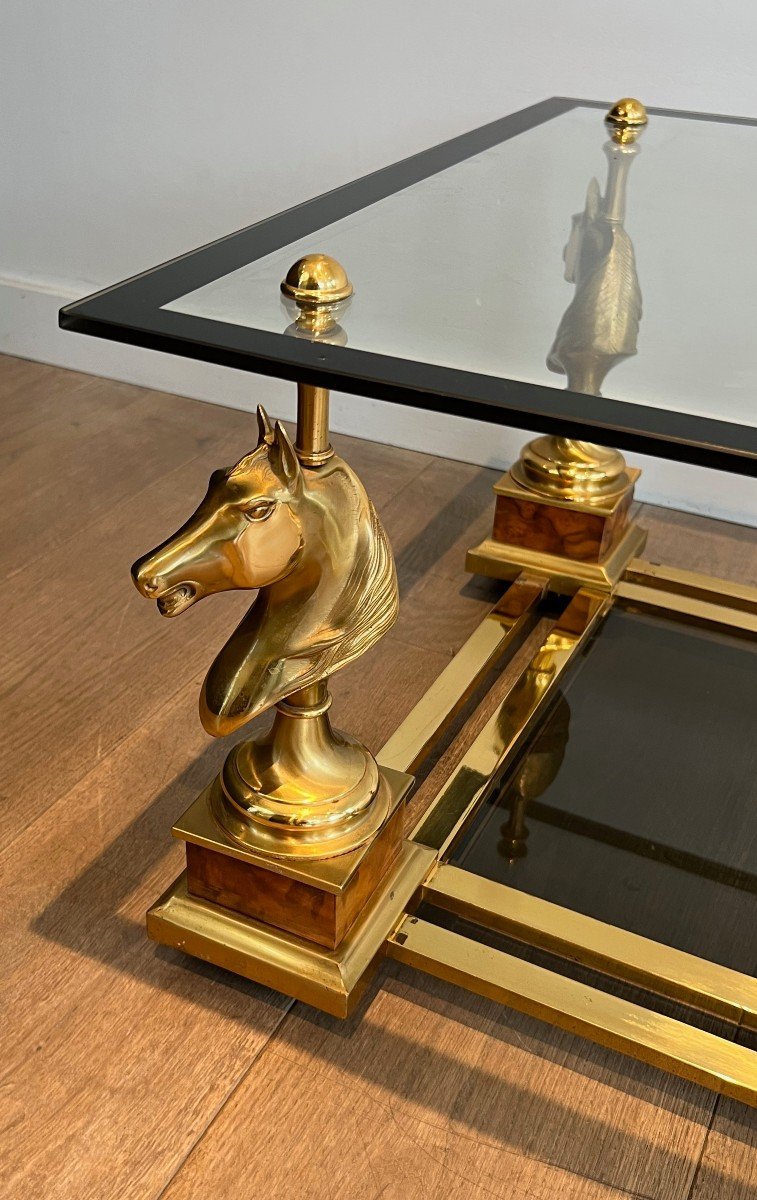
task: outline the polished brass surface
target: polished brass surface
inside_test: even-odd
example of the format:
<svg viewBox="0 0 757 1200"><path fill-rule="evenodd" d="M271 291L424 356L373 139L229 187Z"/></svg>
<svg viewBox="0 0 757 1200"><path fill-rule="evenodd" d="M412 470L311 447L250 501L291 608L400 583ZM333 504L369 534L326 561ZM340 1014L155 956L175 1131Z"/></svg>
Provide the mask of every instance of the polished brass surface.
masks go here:
<svg viewBox="0 0 757 1200"><path fill-rule="evenodd" d="M589 986L417 918L408 916L388 941L391 957L446 981L624 1053L746 1103L757 1105L757 1055L750 1049Z"/></svg>
<svg viewBox="0 0 757 1200"><path fill-rule="evenodd" d="M603 595L584 591L575 595L521 676L514 681L499 708L478 735L412 833L412 839L434 848L442 859L484 798L496 783L506 762L523 737L577 651L609 611L611 601Z"/></svg>
<svg viewBox="0 0 757 1200"><path fill-rule="evenodd" d="M539 496L589 504L598 503L623 495L633 483L623 457L618 451L571 439L545 435L527 444L521 452L520 458L511 469L511 476L523 488Z"/></svg>
<svg viewBox="0 0 757 1200"><path fill-rule="evenodd" d="M386 817L387 794L374 759L366 749L329 725L326 678L370 648L396 619L398 604L396 575L390 547L374 509L356 475L335 454L317 469L303 468L282 425L272 428L265 411L258 409L258 446L229 470L215 472L200 508L176 534L133 566L135 585L168 616L177 615L201 597L232 588L259 589L253 605L212 665L203 686L199 711L206 730L216 736L230 733L270 707L276 708L272 729L233 749L222 772L217 815L236 837L268 853L281 855L343 853L369 839Z"/></svg>
<svg viewBox="0 0 757 1200"><path fill-rule="evenodd" d="M657 588L623 580L616 589L616 598L634 607L662 611L686 620L717 626L737 632L741 631L752 634L757 633L757 613L745 611L739 607L730 608L722 603L679 593L666 593Z"/></svg>
<svg viewBox="0 0 757 1200"><path fill-rule="evenodd" d="M628 982L750 1028L757 1028L757 981L751 977L595 919L511 887L494 882L445 863L424 886L423 899L469 921Z"/></svg>
<svg viewBox="0 0 757 1200"><path fill-rule="evenodd" d="M384 822L389 811L390 791L372 756L360 743L331 727L327 710L331 703L324 680L277 703L272 726L262 734L233 748L224 765L213 805L217 820L235 841L276 857L324 857L349 851L370 839Z"/></svg>
<svg viewBox="0 0 757 1200"><path fill-rule="evenodd" d="M648 123L646 107L638 100L627 96L615 103L604 118L614 140L622 145L633 144Z"/></svg>
<svg viewBox="0 0 757 1200"><path fill-rule="evenodd" d="M576 287L574 296L561 321L547 360L550 370L566 375L570 390L599 395L606 375L618 362L636 354L642 304L632 241L623 227L629 171L639 148L626 141L610 141L603 147L609 166L604 195L596 178L590 181L583 212L573 217L570 237L564 251L565 279ZM540 495L591 504L624 494L633 483L620 452L565 437L543 436L525 447L511 474L520 485ZM631 129L629 122L640 119L636 101L623 101L611 111Z"/></svg>
<svg viewBox="0 0 757 1200"><path fill-rule="evenodd" d="M302 306L323 307L344 301L352 295L353 288L343 267L333 258L327 255L318 253L304 256L296 261L290 269L281 285L282 293Z"/></svg>
<svg viewBox="0 0 757 1200"><path fill-rule="evenodd" d="M637 585L657 591L671 600L675 597L706 602L720 608L757 616L757 587L747 585L661 564L635 559L630 562L623 576L623 585Z"/></svg>
<svg viewBox="0 0 757 1200"><path fill-rule="evenodd" d="M617 585L628 563L645 548L647 531L632 523L607 557L599 563L585 562L502 543L489 537L467 551L466 568L469 572L500 579L512 578L522 572L543 576L549 583L550 590L569 594L584 586L611 592Z"/></svg>
<svg viewBox="0 0 757 1200"><path fill-rule="evenodd" d="M337 894L349 887L364 860L367 848L365 843L348 852L330 856L282 855L272 856L264 850L260 850L250 838L249 844L235 835L226 822L220 823L216 815L220 779L215 779L197 798L174 824L172 831L174 837L236 858L292 880L311 884L323 891ZM414 781L411 775L382 766L381 778L386 794L384 809L386 822L406 798Z"/></svg>
<svg viewBox="0 0 757 1200"><path fill-rule="evenodd" d="M388 935L398 924L434 861L433 851L405 842L398 859L351 930L336 950L330 950L188 894L185 875L180 876L150 909L146 918L150 938L294 997L338 1017L346 1017L354 1009L383 953Z"/></svg>
<svg viewBox="0 0 757 1200"><path fill-rule="evenodd" d="M331 340L342 333L338 320L353 293L353 288L343 267L332 257L322 254L309 254L297 260L289 270L281 286L281 291L286 300L290 302L296 314L293 331L312 340ZM341 335L335 338L340 343Z"/></svg>
<svg viewBox="0 0 757 1200"><path fill-rule="evenodd" d="M484 674L508 646L512 644L534 619L536 608L546 589L546 580L523 575L515 580L502 598L478 627L381 750L379 757L382 764L404 771L413 771L434 741L440 737Z"/></svg>
<svg viewBox="0 0 757 1200"><path fill-rule="evenodd" d="M298 457L303 466L316 467L320 466L333 456L334 452L329 440L329 390L324 388L298 383L297 388L297 430L295 448Z"/></svg>

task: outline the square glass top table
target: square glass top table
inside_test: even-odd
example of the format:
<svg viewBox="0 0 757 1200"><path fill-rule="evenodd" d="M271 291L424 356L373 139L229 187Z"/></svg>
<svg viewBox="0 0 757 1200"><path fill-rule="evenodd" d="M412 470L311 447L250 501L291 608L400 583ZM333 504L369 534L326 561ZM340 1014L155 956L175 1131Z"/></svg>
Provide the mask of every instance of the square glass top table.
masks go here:
<svg viewBox="0 0 757 1200"><path fill-rule="evenodd" d="M601 104L555 97L351 183L62 309L61 323L65 328L257 372L411 405L753 475L757 470L757 361L754 353L757 301L752 249L757 239L757 126L754 121L652 109L635 161L608 156ZM296 258L311 252L324 252L343 263L355 292L339 321L339 337L312 342L299 336L278 287Z"/></svg>
<svg viewBox="0 0 757 1200"><path fill-rule="evenodd" d="M187 844L187 871L147 914L150 936L343 1016L353 1009L372 963L383 953L750 1103L757 1103L757 1056L745 1042L757 1029L757 855L755 848L757 665L757 590L646 562L632 499L637 474L610 445L753 476L757 471L757 295L751 254L757 236L757 121L649 109L628 99L613 107L557 97L294 208L66 308L60 314L65 328L297 381L297 443L259 411L258 446L232 469L216 472L196 516L134 568L135 583L169 615L229 585L265 591L286 580L265 683L284 677L271 733L234 748L222 772L173 828ZM541 432L498 485L492 537L469 551L468 568L510 582L497 604L378 754L359 780L380 779L375 795L342 788L349 820L376 821L370 836L325 855L312 829L333 798L327 725L309 743L301 730L328 710L325 674L297 675L314 646L337 655L342 622L353 640L343 666L376 642L397 609L396 580L380 522L355 476L328 444L328 392L332 388ZM230 732L222 714L265 710L244 671L266 664L261 631L277 604L266 594L258 625L254 605L211 668L210 732ZM304 604L345 580L314 639L285 654L300 617L294 568L312 526L319 553L302 573ZM313 256L329 270L327 300L304 293L291 271ZM303 827L315 850L311 864L294 834L255 829L254 820ZM267 555L283 565L250 583L246 565L269 566ZM354 633L353 612L384 624ZM258 781L272 763L276 803ZM294 819L280 796L288 785L298 805ZM255 526L255 553L240 553ZM390 815L377 820L379 794ZM229 678L236 707L225 708Z"/></svg>

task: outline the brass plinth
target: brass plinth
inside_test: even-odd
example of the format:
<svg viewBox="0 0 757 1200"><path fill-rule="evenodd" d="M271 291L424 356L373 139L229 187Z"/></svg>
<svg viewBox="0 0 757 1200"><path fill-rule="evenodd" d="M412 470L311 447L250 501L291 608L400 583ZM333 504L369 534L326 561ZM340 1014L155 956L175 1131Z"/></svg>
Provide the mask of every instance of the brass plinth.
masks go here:
<svg viewBox="0 0 757 1200"><path fill-rule="evenodd" d="M568 594L586 585L610 592L617 585L628 563L642 552L647 534L633 520L633 489L640 472L627 467L621 455L613 451L605 452L613 473L603 480L599 458L583 458L586 474L581 478L581 463L571 456L560 462L555 455L559 443L568 439L542 438L526 447L521 461L494 485L496 500L492 535L468 551L466 562L468 571L502 579L513 579L523 570L538 573L548 578L551 589ZM528 453L539 443L552 443L553 458ZM577 486L572 490L568 487L572 468L578 464ZM539 477L538 468L541 464L554 469ZM569 447L587 447L587 443L569 442ZM520 481L528 470L529 487Z"/></svg>
<svg viewBox="0 0 757 1200"><path fill-rule="evenodd" d="M408 774L383 767L379 771L380 800L371 807L371 813L382 813L372 835L359 846L340 854L273 856L250 837L246 841L236 835L223 812L222 786L219 778L207 787L173 826L173 835L186 843L188 893L334 950L358 918L381 881L390 873L400 852L403 838L405 801L414 780Z"/></svg>
<svg viewBox="0 0 757 1200"><path fill-rule="evenodd" d="M217 821L234 841L256 852L278 858L327 858L351 851L373 837L386 819L390 799L374 758L358 741L331 727L328 715L331 700L324 680L279 702L270 729L258 737L235 746L222 769L215 807Z"/></svg>
<svg viewBox="0 0 757 1200"><path fill-rule="evenodd" d="M155 940L322 1009L334 1016L345 1018L354 1010L385 951L387 937L397 925L435 860L434 851L428 848L405 841L393 868L381 881L355 924L337 947L332 950L206 900L188 894L186 876L181 875L150 909L147 915L148 935Z"/></svg>
<svg viewBox="0 0 757 1200"><path fill-rule="evenodd" d="M590 443L561 437L543 436L524 446L518 461L511 470L511 477L518 483L538 496L588 504L597 504L623 495L632 485L633 481L620 452Z"/></svg>

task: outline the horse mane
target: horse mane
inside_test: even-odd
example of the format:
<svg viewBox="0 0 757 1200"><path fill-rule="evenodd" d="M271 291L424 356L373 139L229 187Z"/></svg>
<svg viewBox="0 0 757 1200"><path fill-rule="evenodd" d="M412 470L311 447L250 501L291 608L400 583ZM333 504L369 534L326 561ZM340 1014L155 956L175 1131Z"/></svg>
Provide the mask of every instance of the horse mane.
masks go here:
<svg viewBox="0 0 757 1200"><path fill-rule="evenodd" d="M394 559L384 530L373 505L369 499L370 525L369 550L367 558L356 558L334 615L338 619L343 617L345 632L342 637L326 643L317 651L310 670L298 686L305 686L337 671L365 653L396 621L399 608L399 599Z"/></svg>
<svg viewBox="0 0 757 1200"><path fill-rule="evenodd" d="M336 455L314 478L302 481L302 499L313 514L322 544L348 546L339 536L345 529L355 531L349 542L351 560L338 589L334 588L330 607L317 602L327 581L316 576L292 590L293 575L260 591L245 617L217 656L206 677L201 704L202 720L209 732L229 732L303 688L320 681L355 660L372 647L397 619L399 606L398 587L392 550L378 516L355 473Z"/></svg>

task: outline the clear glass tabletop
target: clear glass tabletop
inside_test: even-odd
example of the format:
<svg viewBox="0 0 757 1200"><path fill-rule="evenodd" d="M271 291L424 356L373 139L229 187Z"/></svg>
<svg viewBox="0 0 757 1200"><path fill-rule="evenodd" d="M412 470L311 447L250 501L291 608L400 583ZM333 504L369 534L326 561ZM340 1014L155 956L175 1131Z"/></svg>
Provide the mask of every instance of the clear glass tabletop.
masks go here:
<svg viewBox="0 0 757 1200"><path fill-rule="evenodd" d="M752 248L757 238L757 122L650 110L648 126L636 143L621 145L609 139L601 104L557 98L532 107L227 237L61 311L64 327L256 371L514 426L574 436L748 474L757 474L757 361L752 347L757 307ZM339 259L353 282L354 296L339 312L337 330L319 342L306 339L279 284L297 257L318 251Z"/></svg>
<svg viewBox="0 0 757 1200"><path fill-rule="evenodd" d="M352 348L542 385L601 391L618 400L757 425L757 358L754 347L757 307L753 246L757 241L757 131L752 126L654 116L635 147L622 147L608 141L600 111L583 108L572 110L327 226L168 303L172 311L280 333L291 323L291 313L280 300L279 285L294 260L315 250L330 254L346 267L356 293L340 322ZM625 194L608 214L607 178L623 172L627 178L609 182ZM565 355L587 358L565 378ZM600 381L595 361L605 355L606 377Z"/></svg>

